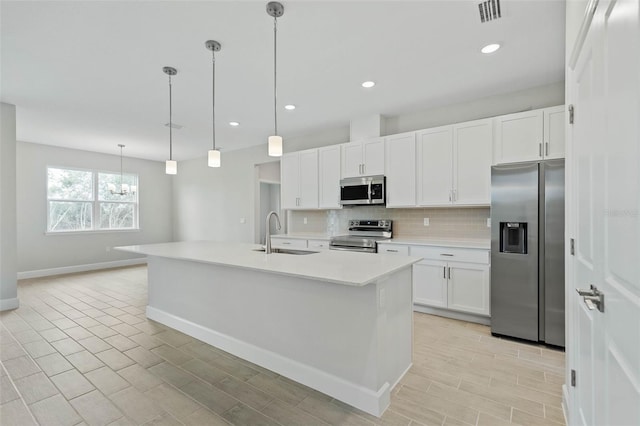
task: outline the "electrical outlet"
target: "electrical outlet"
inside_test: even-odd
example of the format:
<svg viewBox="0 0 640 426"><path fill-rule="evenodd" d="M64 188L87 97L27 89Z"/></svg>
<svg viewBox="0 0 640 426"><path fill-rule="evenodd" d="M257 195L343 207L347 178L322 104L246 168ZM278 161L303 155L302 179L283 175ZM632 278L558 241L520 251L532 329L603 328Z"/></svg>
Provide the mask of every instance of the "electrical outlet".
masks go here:
<svg viewBox="0 0 640 426"><path fill-rule="evenodd" d="M486 226L490 228L491 226L491 218L487 218L487 221Z"/></svg>
<svg viewBox="0 0 640 426"><path fill-rule="evenodd" d="M303 219L303 223L306 225L308 222L307 217L304 217Z"/></svg>
<svg viewBox="0 0 640 426"><path fill-rule="evenodd" d="M424 226L429 226L430 224L430 219L428 218L424 218L423 222Z"/></svg>

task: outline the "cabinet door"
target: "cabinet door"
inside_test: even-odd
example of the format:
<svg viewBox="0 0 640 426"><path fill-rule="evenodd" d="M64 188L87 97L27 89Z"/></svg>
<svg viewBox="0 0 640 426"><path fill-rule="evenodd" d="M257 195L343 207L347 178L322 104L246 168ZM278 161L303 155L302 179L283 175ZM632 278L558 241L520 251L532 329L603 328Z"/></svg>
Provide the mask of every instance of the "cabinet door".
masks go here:
<svg viewBox="0 0 640 426"><path fill-rule="evenodd" d="M362 146L362 142L355 142L341 145L342 149L342 165L341 169L342 173L342 178L353 177L357 177L362 175L362 167L363 163Z"/></svg>
<svg viewBox="0 0 640 426"><path fill-rule="evenodd" d="M490 191L492 148L492 120L481 120L454 125L454 135L453 186L454 190L453 197L454 204L463 205L490 205Z"/></svg>
<svg viewBox="0 0 640 426"><path fill-rule="evenodd" d="M363 159L363 175L385 175L385 144L383 138L378 138L376 139L364 141L362 145Z"/></svg>
<svg viewBox="0 0 640 426"><path fill-rule="evenodd" d="M544 138L545 142L544 151L544 155L546 159L565 158L565 130L564 126L565 120L565 105L544 109Z"/></svg>
<svg viewBox="0 0 640 426"><path fill-rule="evenodd" d="M294 209L298 207L299 181L299 158L298 153L290 153L282 156L281 163L281 209Z"/></svg>
<svg viewBox="0 0 640 426"><path fill-rule="evenodd" d="M448 308L455 310L484 315L490 315L490 310L489 305L490 301L489 286L489 265L478 265L462 263L449 262L447 267L448 287Z"/></svg>
<svg viewBox="0 0 640 426"><path fill-rule="evenodd" d="M496 138L497 142L496 147L495 159L496 164L537 160L542 159L543 133L543 114L542 110L535 110L525 112L496 117Z"/></svg>
<svg viewBox="0 0 640 426"><path fill-rule="evenodd" d="M413 302L417 304L446 308L448 295L447 291L446 266L446 262L424 261L413 265Z"/></svg>
<svg viewBox="0 0 640 426"><path fill-rule="evenodd" d="M415 132L410 134L398 135L387 138L385 142L386 180L386 187L387 207L414 207L416 203L416 151Z"/></svg>
<svg viewBox="0 0 640 426"><path fill-rule="evenodd" d="M452 192L452 174L453 151L452 146L453 134L452 125L438 128L417 132L418 188L418 204L422 206L439 205L450 205Z"/></svg>
<svg viewBox="0 0 640 426"><path fill-rule="evenodd" d="M319 163L319 208L330 209L337 209L341 208L340 201L340 186L341 150L339 145L318 149Z"/></svg>
<svg viewBox="0 0 640 426"><path fill-rule="evenodd" d="M299 153L299 207L307 209L318 208L318 153L317 148L313 150L303 151Z"/></svg>
<svg viewBox="0 0 640 426"><path fill-rule="evenodd" d="M377 246L378 253L385 254L407 256L409 255L409 246L407 245L392 244L379 243Z"/></svg>

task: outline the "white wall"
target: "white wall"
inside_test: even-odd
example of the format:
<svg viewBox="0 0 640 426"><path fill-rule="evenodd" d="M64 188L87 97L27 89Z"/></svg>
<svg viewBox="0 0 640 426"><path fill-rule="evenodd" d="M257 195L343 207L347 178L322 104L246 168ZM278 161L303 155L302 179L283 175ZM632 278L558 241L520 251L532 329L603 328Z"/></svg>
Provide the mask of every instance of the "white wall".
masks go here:
<svg viewBox="0 0 640 426"><path fill-rule="evenodd" d="M18 308L17 290L16 247L17 236L16 231L16 109L14 105L0 103L0 110L0 310Z"/></svg>
<svg viewBox="0 0 640 426"><path fill-rule="evenodd" d="M172 192L171 177L164 174L164 163L125 157L123 163L124 173L137 173L139 178L140 231L96 232L46 235L47 219L47 166L75 167L120 172L120 156L21 142L17 143L17 199L18 271L23 272L116 261L132 258L136 255L106 249L116 246L172 241ZM115 143L113 152L118 152Z"/></svg>

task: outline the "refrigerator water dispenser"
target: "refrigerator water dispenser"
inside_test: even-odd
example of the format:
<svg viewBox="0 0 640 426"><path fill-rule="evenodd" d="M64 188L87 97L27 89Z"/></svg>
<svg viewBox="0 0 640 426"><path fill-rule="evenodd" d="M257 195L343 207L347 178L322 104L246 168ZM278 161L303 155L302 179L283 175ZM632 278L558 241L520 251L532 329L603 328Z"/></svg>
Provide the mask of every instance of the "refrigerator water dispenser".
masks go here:
<svg viewBox="0 0 640 426"><path fill-rule="evenodd" d="M527 222L500 222L500 252L504 253L527 254Z"/></svg>

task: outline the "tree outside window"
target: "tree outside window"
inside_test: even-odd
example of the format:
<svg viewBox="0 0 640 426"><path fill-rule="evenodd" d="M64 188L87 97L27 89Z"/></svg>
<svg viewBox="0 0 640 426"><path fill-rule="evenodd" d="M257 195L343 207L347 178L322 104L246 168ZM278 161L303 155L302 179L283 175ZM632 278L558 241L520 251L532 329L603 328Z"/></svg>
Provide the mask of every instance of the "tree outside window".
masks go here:
<svg viewBox="0 0 640 426"><path fill-rule="evenodd" d="M48 232L138 229L138 180L137 175L69 169L49 167L47 175L48 211ZM119 193L123 187L127 194L121 195L110 191L114 186Z"/></svg>

